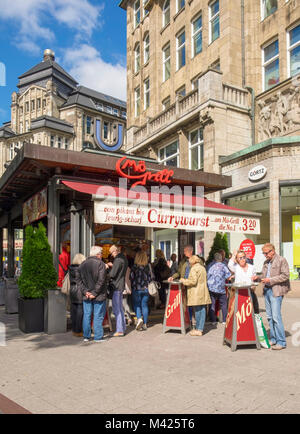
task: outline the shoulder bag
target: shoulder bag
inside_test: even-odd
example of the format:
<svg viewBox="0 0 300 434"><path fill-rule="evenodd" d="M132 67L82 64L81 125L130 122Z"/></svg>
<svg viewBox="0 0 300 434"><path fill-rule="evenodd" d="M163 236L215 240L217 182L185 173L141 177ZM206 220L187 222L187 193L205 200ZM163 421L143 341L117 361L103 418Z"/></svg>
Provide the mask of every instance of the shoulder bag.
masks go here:
<svg viewBox="0 0 300 434"><path fill-rule="evenodd" d="M154 280L153 272L152 271L151 264L149 264L149 268L151 277L151 280L148 285L148 289L149 295L153 296L153 297L157 294L159 289L160 289L160 283Z"/></svg>

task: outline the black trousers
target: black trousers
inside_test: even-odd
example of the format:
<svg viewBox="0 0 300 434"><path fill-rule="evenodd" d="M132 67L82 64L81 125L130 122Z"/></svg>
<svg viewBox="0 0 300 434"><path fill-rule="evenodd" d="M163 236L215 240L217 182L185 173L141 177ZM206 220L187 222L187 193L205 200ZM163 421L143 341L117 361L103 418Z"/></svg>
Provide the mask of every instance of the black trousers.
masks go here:
<svg viewBox="0 0 300 434"><path fill-rule="evenodd" d="M250 290L252 291L250 291L253 304L254 312L255 314L259 314L259 305L257 296L254 291Z"/></svg>
<svg viewBox="0 0 300 434"><path fill-rule="evenodd" d="M71 303L71 313L72 331L76 333L80 333L82 332L83 312L83 304L81 303Z"/></svg>

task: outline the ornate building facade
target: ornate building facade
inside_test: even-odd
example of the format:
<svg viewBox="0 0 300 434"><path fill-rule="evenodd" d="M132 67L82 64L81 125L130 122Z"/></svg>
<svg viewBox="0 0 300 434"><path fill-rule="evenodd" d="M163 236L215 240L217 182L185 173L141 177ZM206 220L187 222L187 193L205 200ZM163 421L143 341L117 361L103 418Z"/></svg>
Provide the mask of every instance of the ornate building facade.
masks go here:
<svg viewBox="0 0 300 434"><path fill-rule="evenodd" d="M238 205L234 199L238 197L240 208L253 209L263 214L262 236L254 240L259 247L264 241L273 241L278 251L288 252L291 269L296 265L293 261L292 221L283 220L289 225L288 236L283 238L284 231L280 219L281 180L297 183L299 178L286 160L296 157L300 140L300 0L122 0L120 6L127 11L128 96L127 107L127 151L140 155L151 156L166 164L179 166L197 171L209 171L233 176L233 187L224 193L223 200ZM267 164L281 169L266 175L272 177L270 183L259 188L259 181L247 179L253 165L266 157L266 148L270 160ZM243 193L245 187L248 194L254 192L252 205ZM238 247L240 240L231 239L231 249ZM286 211L285 215L298 214L297 208ZM206 246L212 241L205 235ZM218 193L213 199L221 199ZM282 245L289 241L289 247ZM258 200L259 189L262 197Z"/></svg>
<svg viewBox="0 0 300 434"><path fill-rule="evenodd" d="M2 175L24 142L28 142L56 148L80 151L85 149L118 150L124 145L126 124L126 103L122 101L83 86L79 86L75 79L68 74L55 60L53 50L45 50L43 61L19 77L18 92L12 92L11 119L0 128L0 175Z"/></svg>

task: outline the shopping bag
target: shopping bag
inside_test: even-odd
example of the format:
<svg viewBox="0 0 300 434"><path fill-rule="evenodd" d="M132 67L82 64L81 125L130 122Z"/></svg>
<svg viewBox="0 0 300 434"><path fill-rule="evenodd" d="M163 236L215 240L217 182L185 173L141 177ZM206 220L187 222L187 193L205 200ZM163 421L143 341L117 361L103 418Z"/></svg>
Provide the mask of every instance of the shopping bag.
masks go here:
<svg viewBox="0 0 300 434"><path fill-rule="evenodd" d="M268 337L261 317L259 314L255 314L255 318L259 341L262 347L268 349L270 348L270 345Z"/></svg>

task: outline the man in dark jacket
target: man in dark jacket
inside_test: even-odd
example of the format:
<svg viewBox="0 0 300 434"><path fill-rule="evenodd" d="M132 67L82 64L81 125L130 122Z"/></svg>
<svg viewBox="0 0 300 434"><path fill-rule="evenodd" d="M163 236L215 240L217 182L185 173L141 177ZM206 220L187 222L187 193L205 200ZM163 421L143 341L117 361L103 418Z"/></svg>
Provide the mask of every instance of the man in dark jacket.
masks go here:
<svg viewBox="0 0 300 434"><path fill-rule="evenodd" d="M94 333L94 342L103 342L103 322L106 311L106 267L102 260L102 248L98 246L93 246L90 251L90 256L79 266L79 279L81 280L80 284L83 294L83 334L85 343L91 339L91 318L93 313Z"/></svg>
<svg viewBox="0 0 300 434"><path fill-rule="evenodd" d="M114 287L112 302L112 307L116 320L116 333L112 336L117 337L124 336L126 329L126 324L123 305L123 292L125 288L125 277L128 266L128 262L125 256L121 251L119 247L114 245L109 249L110 253L114 258L114 262L108 264L111 268L109 276Z"/></svg>

